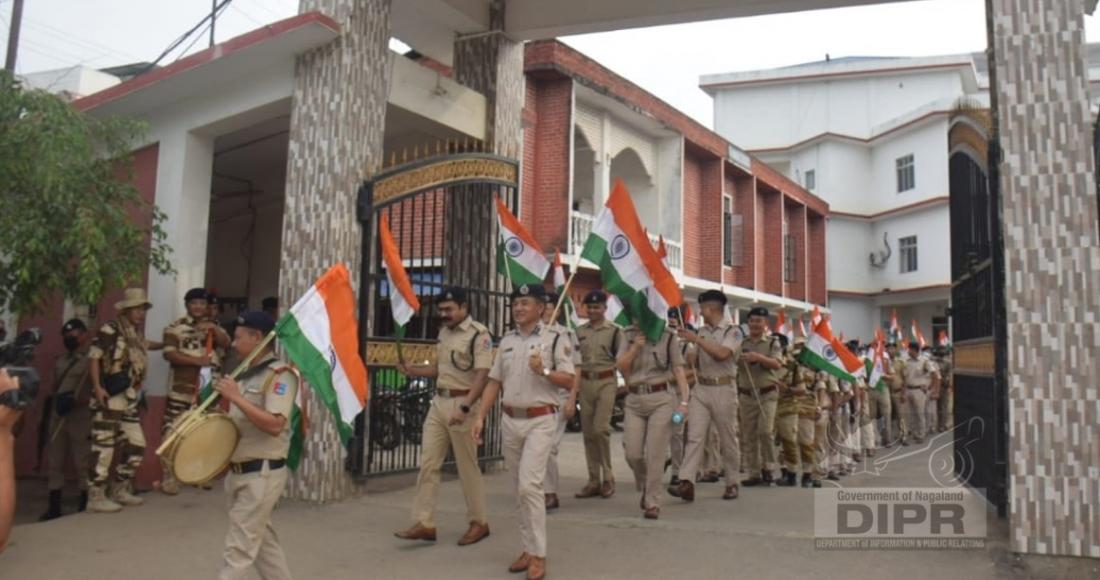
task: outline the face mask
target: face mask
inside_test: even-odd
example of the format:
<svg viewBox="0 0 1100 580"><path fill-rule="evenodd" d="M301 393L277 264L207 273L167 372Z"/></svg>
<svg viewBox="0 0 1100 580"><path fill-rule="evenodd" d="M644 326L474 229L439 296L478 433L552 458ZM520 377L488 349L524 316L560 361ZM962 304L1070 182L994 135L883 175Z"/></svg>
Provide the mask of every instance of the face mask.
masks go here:
<svg viewBox="0 0 1100 580"><path fill-rule="evenodd" d="M69 336L63 336L63 342L64 346L67 350L71 352L75 350L79 347L79 339L75 337Z"/></svg>

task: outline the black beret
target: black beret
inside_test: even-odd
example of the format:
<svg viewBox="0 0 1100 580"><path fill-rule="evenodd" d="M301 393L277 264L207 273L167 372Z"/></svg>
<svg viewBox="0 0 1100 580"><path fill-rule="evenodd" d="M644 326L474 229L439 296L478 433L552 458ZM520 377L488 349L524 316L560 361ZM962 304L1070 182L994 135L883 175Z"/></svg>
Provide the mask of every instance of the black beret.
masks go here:
<svg viewBox="0 0 1100 580"><path fill-rule="evenodd" d="M706 302L719 302L724 305L728 302L727 298L724 293L718 290L712 290L714 289L705 291L699 295L698 300L699 304Z"/></svg>
<svg viewBox="0 0 1100 580"><path fill-rule="evenodd" d="M546 292L545 301L549 304L556 304L561 296L555 292Z"/></svg>
<svg viewBox="0 0 1100 580"><path fill-rule="evenodd" d="M605 304L608 299L608 295L601 290L597 289L596 290L592 290L585 294L583 301L584 304Z"/></svg>
<svg viewBox="0 0 1100 580"><path fill-rule="evenodd" d="M897 347L897 342L893 340L891 340L886 343L887 348L888 347Z"/></svg>
<svg viewBox="0 0 1100 580"><path fill-rule="evenodd" d="M465 289L457 286L450 286L444 288L441 293L435 297L435 303L438 304L444 302L452 301L458 304L467 304L467 294Z"/></svg>
<svg viewBox="0 0 1100 580"><path fill-rule="evenodd" d="M516 286L511 294L511 299L515 300L515 299L523 297L533 297L544 301L547 293L545 288L540 284L521 284Z"/></svg>
<svg viewBox="0 0 1100 580"><path fill-rule="evenodd" d="M64 323L62 330L62 334L66 334L70 332L75 330L86 331L87 328L83 321L77 318L73 318Z"/></svg>
<svg viewBox="0 0 1100 580"><path fill-rule="evenodd" d="M270 315L262 311L247 311L238 316L237 321L237 326L256 330L264 334L271 332L275 326L275 321Z"/></svg>
<svg viewBox="0 0 1100 580"><path fill-rule="evenodd" d="M261 303L261 308L265 310L269 310L278 308L278 298L273 296L269 296L271 297L264 298Z"/></svg>
<svg viewBox="0 0 1100 580"><path fill-rule="evenodd" d="M914 340L915 341L910 341L908 344L908 348L913 349L917 349L921 348L919 342Z"/></svg>
<svg viewBox="0 0 1100 580"><path fill-rule="evenodd" d="M846 345L850 350L855 351L859 350L860 345L858 340L849 340L846 344Z"/></svg>
<svg viewBox="0 0 1100 580"><path fill-rule="evenodd" d="M209 295L208 291L204 288L191 288L185 295L184 300L185 304L193 300L209 300Z"/></svg>
<svg viewBox="0 0 1100 580"><path fill-rule="evenodd" d="M748 317L756 316L769 317L769 311L764 307L760 306L756 306L751 309L748 314Z"/></svg>

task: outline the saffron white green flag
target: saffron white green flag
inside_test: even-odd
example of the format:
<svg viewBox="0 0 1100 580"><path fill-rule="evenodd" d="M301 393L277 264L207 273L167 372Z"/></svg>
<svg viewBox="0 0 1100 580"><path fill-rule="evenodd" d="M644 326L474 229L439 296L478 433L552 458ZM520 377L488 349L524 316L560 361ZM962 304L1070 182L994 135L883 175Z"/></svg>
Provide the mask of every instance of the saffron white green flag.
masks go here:
<svg viewBox="0 0 1100 580"><path fill-rule="evenodd" d="M605 317L620 326L623 327L630 325L630 319L617 296L613 294L609 294L607 300L606 313Z"/></svg>
<svg viewBox="0 0 1100 580"><path fill-rule="evenodd" d="M826 372L844 381L855 382L856 378L864 376L866 370L863 362L844 345L833 337L827 321L823 319L814 328L799 356L800 362L812 368Z"/></svg>
<svg viewBox="0 0 1100 580"><path fill-rule="evenodd" d="M524 284L542 284L551 265L535 240L498 196L496 202L500 235L497 254L498 272L508 278L514 286Z"/></svg>
<svg viewBox="0 0 1100 580"><path fill-rule="evenodd" d="M354 418L364 410L368 394L368 381L366 369L358 351L359 340L355 311L355 299L350 283L348 270L342 263L329 269L290 309L277 323L275 331L285 351L325 406L332 414L342 441L345 445L354 435ZM296 420L301 421L300 405L296 404L292 414L292 439L287 463L295 469L301 454L304 433L294 425ZM301 396L303 389L299 388L299 401L304 401Z"/></svg>
<svg viewBox="0 0 1100 580"><path fill-rule="evenodd" d="M387 219L379 218L379 235L383 259L386 269L392 313L397 329L397 337L403 337L405 333L405 326L412 317L420 308L420 304L403 263Z"/></svg>
<svg viewBox="0 0 1100 580"><path fill-rule="evenodd" d="M616 179L613 189L603 209L596 218L592 230L581 255L599 267L605 288L620 299L638 328L653 342L659 339L667 323L667 312L670 305L665 297L677 292L676 283L649 242L626 187L621 179Z"/></svg>

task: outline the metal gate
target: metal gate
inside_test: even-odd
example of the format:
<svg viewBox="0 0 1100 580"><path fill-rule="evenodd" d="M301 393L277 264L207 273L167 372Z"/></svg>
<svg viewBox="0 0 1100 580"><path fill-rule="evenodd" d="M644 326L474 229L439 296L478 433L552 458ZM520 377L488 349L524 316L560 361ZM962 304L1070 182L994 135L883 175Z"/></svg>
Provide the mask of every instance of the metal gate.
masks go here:
<svg viewBox="0 0 1100 580"><path fill-rule="evenodd" d="M485 152L457 151L452 147L448 153L392 167L366 181L359 192L358 216L363 228L363 265L360 286L360 326L366 338L362 346L370 380L369 412L361 417L349 456L354 462L349 469L365 477L417 470L420 462L421 429L435 390L434 379L410 379L396 370L397 353L387 277L375 234L379 219L387 219L421 305L407 326L402 348L405 361L423 363L435 360L434 340L441 326L431 299L444 286L461 286L468 291L471 316L484 323L498 340L510 323L505 279L496 273L495 254L498 231L494 199L499 196L514 213L518 207L518 162ZM478 456L481 464L502 459L499 404L488 417Z"/></svg>
<svg viewBox="0 0 1100 580"><path fill-rule="evenodd" d="M987 111L965 107L954 115L950 132L950 212L952 271L952 299L951 316L954 345L955 423L954 441L956 474L971 487L982 489L1001 517L1007 516L1008 405L1005 359L1004 253L1001 234L996 166L998 152L995 142L989 139L990 125Z"/></svg>

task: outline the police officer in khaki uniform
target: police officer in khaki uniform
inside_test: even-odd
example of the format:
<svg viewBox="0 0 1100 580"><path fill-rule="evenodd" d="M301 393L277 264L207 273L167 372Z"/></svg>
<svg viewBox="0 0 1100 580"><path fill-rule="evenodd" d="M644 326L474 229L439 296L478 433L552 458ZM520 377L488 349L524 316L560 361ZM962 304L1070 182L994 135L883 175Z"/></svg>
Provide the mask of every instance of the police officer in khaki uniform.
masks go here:
<svg viewBox="0 0 1100 580"><path fill-rule="evenodd" d="M589 319L576 330L582 361L578 371L581 380L580 393L581 421L588 472L588 482L582 490L574 495L578 498L602 497L607 499L615 493L615 480L611 464L610 437L610 423L616 396L617 385L615 361L621 344L624 340L621 329L614 323L605 319L608 296L601 290L592 290L585 295L583 301Z"/></svg>
<svg viewBox="0 0 1100 580"><path fill-rule="evenodd" d="M684 329L679 330L679 339L695 345L698 359L696 383L690 401L690 420L684 461L679 474L680 481L677 488L669 490L671 494L687 501L693 501L695 493L693 481L707 443L712 425L717 428L726 481L723 499L731 500L738 498L739 490L736 480L740 466L740 448L735 420L738 407L736 388L736 359L741 343L740 331L725 318L726 295L719 290L708 290L700 295L698 300L704 323L697 334Z"/></svg>
<svg viewBox="0 0 1100 580"><path fill-rule="evenodd" d="M565 433L567 423L572 419L576 412L576 402L580 386L580 373L575 373L573 386L570 390L558 392L561 402L558 412L558 424L554 440L554 444L548 463L545 483L546 507L548 511L560 508L560 501L558 497L559 481L558 457L560 445ZM548 292L546 298L547 306L543 316L543 324L558 334L556 340L569 340L571 345L569 351L576 370L582 363L579 342L574 332L551 318L559 300L559 294L552 292ZM560 314L567 315L563 309Z"/></svg>
<svg viewBox="0 0 1100 580"><path fill-rule="evenodd" d="M822 477L827 477L831 480L839 479L830 470L829 430L832 420L832 416L835 398L839 392L839 387L835 378L822 371L817 373L817 380L815 387L820 414L817 415L814 425L814 447L815 469L813 476L812 486L820 489Z"/></svg>
<svg viewBox="0 0 1100 580"><path fill-rule="evenodd" d="M546 544L544 479L557 428L557 414L561 390L573 389L575 371L568 340L555 340L559 333L542 324L546 291L541 285L524 284L516 287L512 294L512 314L516 327L502 338L489 377L484 396L484 403L472 428L473 436L479 440L483 431L485 417L492 408L498 394L502 392L502 412L501 426L506 469L511 473L520 525L521 555L508 567L511 573L525 572L528 580L541 580L546 574Z"/></svg>
<svg viewBox="0 0 1100 580"><path fill-rule="evenodd" d="M674 495L673 490L679 487L680 479L678 475L683 464L685 449L690 422L685 422L680 425L673 425L670 443L670 469L672 473L669 484L669 493ZM698 360L697 347L687 340L681 342L681 348L685 364L685 375L687 379L690 391L694 390ZM674 332L678 332L682 328L689 328L683 320L685 304L680 307L670 308L668 312L668 325ZM717 443L713 439L717 437L716 430L712 428L714 438L708 436L708 444L704 452L703 469L710 469L713 459L710 455L717 448ZM688 329L694 332L693 328Z"/></svg>
<svg viewBox="0 0 1100 580"><path fill-rule="evenodd" d="M218 580L236 580L248 577L251 567L265 580L290 579L285 556L271 522L271 514L283 492L288 476L286 460L291 438L290 416L300 383L298 372L274 356L272 344L268 344L236 380L226 377L219 379L215 388L230 404L229 415L240 431L240 440L230 460L230 470L225 481L230 524L223 553L224 562ZM242 360L259 347L264 338L275 327L275 321L264 312L244 312L237 320L233 346Z"/></svg>
<svg viewBox="0 0 1100 580"><path fill-rule="evenodd" d="M435 301L443 326L439 333L435 365L409 365L401 361L397 367L399 371L411 377L435 378L437 389L423 427L420 469L412 511L414 526L394 534L400 539L436 541L435 514L442 466L449 449L453 451L467 506L468 529L458 542L460 546L476 543L489 535L484 482L478 465L477 444L470 431L492 362L491 334L487 328L470 316L466 291L458 287L445 288Z"/></svg>
<svg viewBox="0 0 1100 580"><path fill-rule="evenodd" d="M805 344L805 337L798 337L785 358L778 402L776 423L782 451L782 475L777 485L791 487L798 485L798 473L802 474L801 485L809 488L812 484L815 463L814 436L814 423L818 415L816 386L818 373L799 362L798 358ZM779 334L781 341L786 338Z"/></svg>
<svg viewBox="0 0 1100 580"><path fill-rule="evenodd" d="M194 405L201 381L202 369L209 368L214 362L216 348L227 348L231 341L227 333L209 318L209 296L206 288L193 288L185 294L184 303L187 314L165 327L163 356L169 363L168 390L162 426L162 436L166 436L179 416ZM164 466L160 489L167 495L178 495L179 487L170 468Z"/></svg>
<svg viewBox="0 0 1100 580"><path fill-rule="evenodd" d="M124 506L139 506L144 501L133 493L132 480L144 456L145 440L138 413L139 393L146 375L148 342L141 334L147 310L153 308L142 288L130 288L125 291L123 300L116 303L117 318L101 327L89 352L89 373L93 387L92 457L90 461L88 510L92 512L117 512ZM109 485L109 476L116 449L120 455L115 472L117 479L113 486ZM108 486L112 495L108 499Z"/></svg>
<svg viewBox="0 0 1100 580"><path fill-rule="evenodd" d="M901 359L899 355L896 342L889 341L886 348L889 359L889 372L890 380L886 381L890 390L891 408L892 415L891 420L891 432L883 447L888 448L898 443L907 444L906 435L907 429L908 403L901 374Z"/></svg>
<svg viewBox="0 0 1100 580"><path fill-rule="evenodd" d="M940 397L938 403L938 413L939 421L938 430L942 432L953 428L954 389L953 378L953 366L951 354L946 347L940 346L933 350L934 360L939 368L941 379Z"/></svg>
<svg viewBox="0 0 1100 580"><path fill-rule="evenodd" d="M741 484L747 486L771 485L777 458L774 442L776 408L778 399L779 372L783 355L780 340L768 333L769 313L766 308L757 306L751 309L748 317L749 335L742 343L737 376L742 435L746 440L747 456L744 460L750 477Z"/></svg>
<svg viewBox="0 0 1100 580"><path fill-rule="evenodd" d="M907 401L909 411L907 440L918 444L922 443L927 432L926 417L925 413L929 392L939 390L940 376L938 368L930 359L921 355L919 342L911 341L906 354L900 360L901 375L903 379L905 388L904 395Z"/></svg>
<svg viewBox="0 0 1100 580"><path fill-rule="evenodd" d="M78 511L84 511L88 500L87 479L83 476L88 467L92 414L89 406L91 395L88 352L90 336L84 323L75 317L62 326L63 344L67 352L55 362L54 373L55 390L50 425L48 487L49 493L48 508L38 521L48 521L61 516L61 499L65 478L66 463L70 458L77 472L81 492Z"/></svg>
<svg viewBox="0 0 1100 580"><path fill-rule="evenodd" d="M672 417L677 410L687 419L690 394L686 377L680 340L671 329L666 327L656 342L651 341L635 324L624 332L626 339L621 347L617 363L626 380L628 393L624 407L625 412L623 441L626 459L633 471L637 490L641 492L640 506L646 519L659 519L663 474L671 437ZM681 467L681 476L686 473Z"/></svg>

